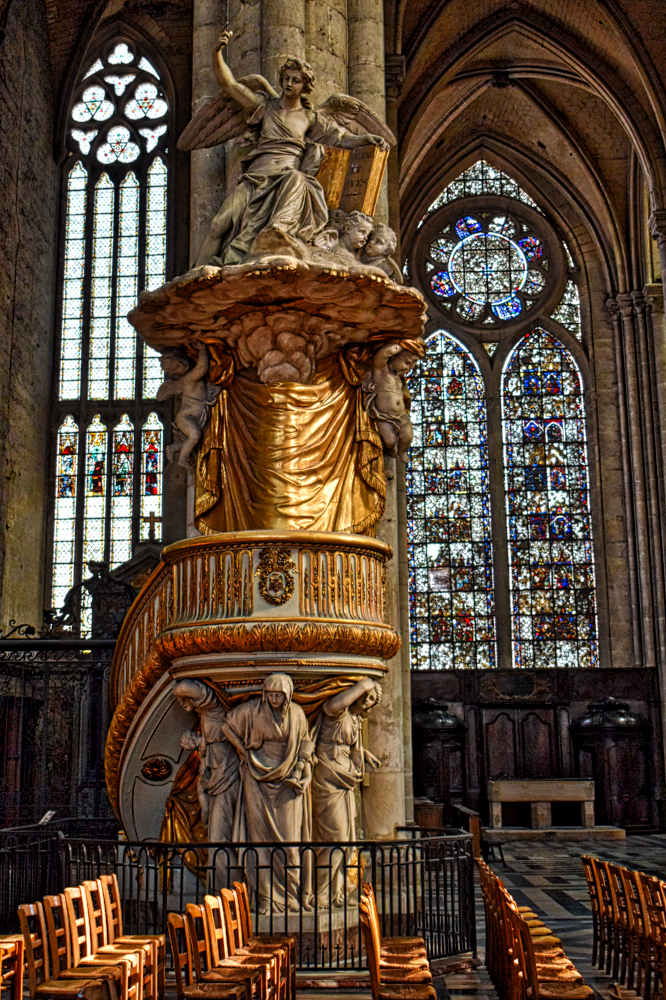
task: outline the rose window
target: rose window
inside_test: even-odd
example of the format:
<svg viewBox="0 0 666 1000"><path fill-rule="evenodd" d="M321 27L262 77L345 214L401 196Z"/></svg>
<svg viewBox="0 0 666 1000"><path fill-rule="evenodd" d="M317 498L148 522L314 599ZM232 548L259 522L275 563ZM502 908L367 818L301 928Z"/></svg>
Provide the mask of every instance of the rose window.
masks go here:
<svg viewBox="0 0 666 1000"><path fill-rule="evenodd" d="M559 241L544 218L527 206L509 200L481 197L448 204L430 218L419 235L422 284L433 303L450 317L449 322L453 325L482 327L486 329L522 323L549 307L561 295L566 269Z"/></svg>

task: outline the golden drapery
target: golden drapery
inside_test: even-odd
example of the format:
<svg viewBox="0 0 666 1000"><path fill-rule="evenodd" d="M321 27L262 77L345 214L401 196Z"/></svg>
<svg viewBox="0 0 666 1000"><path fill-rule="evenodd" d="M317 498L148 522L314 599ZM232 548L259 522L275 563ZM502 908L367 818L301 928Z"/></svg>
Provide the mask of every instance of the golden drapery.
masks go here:
<svg viewBox="0 0 666 1000"><path fill-rule="evenodd" d="M312 384L282 383L264 385L242 371L234 376L232 359L227 355L211 365L211 376L223 387L200 445L197 472L196 525L201 534L258 529L299 529L374 534L374 526L382 515L386 496L382 443L364 406L360 387L368 350L356 348L344 355L320 362Z"/></svg>

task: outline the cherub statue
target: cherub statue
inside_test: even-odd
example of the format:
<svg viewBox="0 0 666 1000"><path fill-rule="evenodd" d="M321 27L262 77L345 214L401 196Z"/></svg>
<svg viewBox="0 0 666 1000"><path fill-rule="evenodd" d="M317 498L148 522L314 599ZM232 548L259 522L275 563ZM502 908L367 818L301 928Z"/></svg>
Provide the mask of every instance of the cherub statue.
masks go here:
<svg viewBox="0 0 666 1000"><path fill-rule="evenodd" d="M362 385L366 410L376 422L377 429L389 454L400 457L403 462L407 461L407 453L412 441L413 430L407 407L410 401L409 393L404 383L404 377L414 366L418 359L417 355L404 349L399 343L391 342L384 345L375 352L373 359L373 369L365 378Z"/></svg>
<svg viewBox="0 0 666 1000"><path fill-rule="evenodd" d="M361 262L379 268L390 278L398 284L403 284L403 279L399 267L390 255L396 250L397 242L395 231L385 224L376 224L373 229L360 255Z"/></svg>
<svg viewBox="0 0 666 1000"><path fill-rule="evenodd" d="M207 148L240 136L250 128L252 143L244 158L244 172L240 183L224 202L214 219L196 260L196 266L209 263L240 264L244 262L257 235L266 228L307 243L328 224L328 213L323 188L313 175L317 144L351 149L370 144L387 149L396 139L363 102L344 94L334 94L315 111L306 97L314 90L315 76L310 64L296 58L288 58L279 71L280 96L260 74L236 79L221 55L233 34L226 29L221 35L213 53L214 71L222 92L206 104L191 121L181 136L178 147L183 150Z"/></svg>
<svg viewBox="0 0 666 1000"><path fill-rule="evenodd" d="M181 404L173 425L175 433L179 439L166 447L167 460L172 463L176 453L180 452L178 464L186 468L192 465L192 453L197 446L208 418L210 409L219 394L219 387L212 386L205 379L208 369L208 354L206 345L196 340L193 345L198 349L198 359L192 368L189 356L184 351L177 349L166 349L161 358L161 366L167 377L158 389L156 398L161 401L181 394Z"/></svg>
<svg viewBox="0 0 666 1000"><path fill-rule="evenodd" d="M373 218L359 211L353 211L347 215L341 226L339 239L336 245L332 248L332 252L343 258L351 258L350 263L358 264L360 252L366 243L373 229Z"/></svg>

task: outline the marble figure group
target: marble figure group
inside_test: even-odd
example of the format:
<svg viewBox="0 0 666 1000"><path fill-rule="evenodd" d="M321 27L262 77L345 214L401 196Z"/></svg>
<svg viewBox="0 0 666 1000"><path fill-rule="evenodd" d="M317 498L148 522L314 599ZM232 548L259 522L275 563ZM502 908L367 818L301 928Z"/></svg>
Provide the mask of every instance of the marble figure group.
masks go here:
<svg viewBox="0 0 666 1000"><path fill-rule="evenodd" d="M200 679L181 680L173 691L184 709L199 716L200 733L188 729L181 737L182 747L199 752L198 794L209 841L228 844L297 843L344 844L356 840L356 791L367 768L376 770L381 762L361 744L361 720L381 699L381 687L367 677L324 701L311 727L302 708L293 701L293 682L289 675L275 672L265 679L261 695L242 702L226 712L213 688ZM260 911L312 909L315 890L320 905L342 905L345 899L344 868L345 849L318 848L316 886L298 884L298 848L271 853L270 848L255 848L257 862L256 885Z"/></svg>

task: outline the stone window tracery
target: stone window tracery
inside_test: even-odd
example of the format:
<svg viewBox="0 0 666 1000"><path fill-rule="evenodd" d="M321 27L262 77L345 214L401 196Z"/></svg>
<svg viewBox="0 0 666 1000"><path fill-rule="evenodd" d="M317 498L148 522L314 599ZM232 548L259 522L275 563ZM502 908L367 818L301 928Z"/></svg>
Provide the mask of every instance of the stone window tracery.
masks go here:
<svg viewBox="0 0 666 1000"><path fill-rule="evenodd" d="M53 526L52 604L60 608L68 589L87 577L89 560L108 562L112 569L132 557L134 545L141 540L160 540L164 406L154 400L160 379L159 355L142 343L126 318L142 288L154 289L165 282L167 273L169 143L172 130L171 111L164 80L153 59L133 40L116 37L100 47L97 57L90 60L75 87L67 128L68 155L63 176L63 257L60 338L57 378L59 429L56 436L56 492Z"/></svg>
<svg viewBox="0 0 666 1000"><path fill-rule="evenodd" d="M516 667L598 667L598 635L583 378L572 350L583 339L578 274L569 250L533 199L509 176L481 159L452 182L432 204L420 224L405 270L423 290L439 332L429 337L426 356L410 377L414 442L407 471L407 503L411 657L413 669ZM498 459L502 474L490 477L489 456Z"/></svg>

